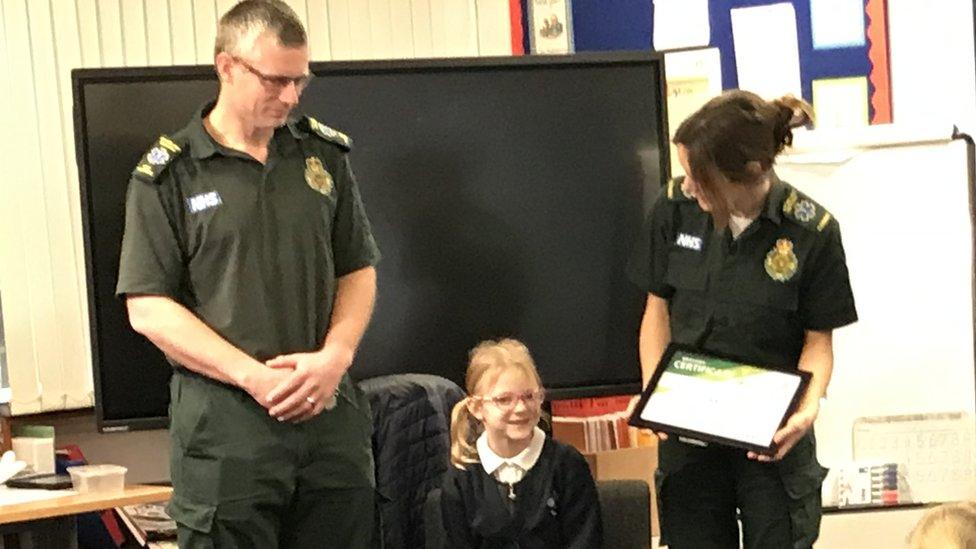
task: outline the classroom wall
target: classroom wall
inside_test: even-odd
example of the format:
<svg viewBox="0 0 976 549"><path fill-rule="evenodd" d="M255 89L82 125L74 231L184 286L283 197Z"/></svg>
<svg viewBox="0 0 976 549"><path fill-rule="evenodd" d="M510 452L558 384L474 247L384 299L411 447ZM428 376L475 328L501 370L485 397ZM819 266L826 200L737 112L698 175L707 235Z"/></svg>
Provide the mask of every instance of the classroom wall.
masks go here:
<svg viewBox="0 0 976 549"><path fill-rule="evenodd" d="M76 411L52 415L26 418L20 421L54 426L56 435L55 442L56 447L62 447L69 444L77 445L90 463L108 463L122 465L128 469L126 479L127 483L147 483L169 481L169 464L170 442L167 430L153 430L102 434L97 431L94 414L89 411Z"/></svg>
<svg viewBox="0 0 976 549"><path fill-rule="evenodd" d="M895 124L921 127L958 124L966 132L976 132L976 63L974 59L974 24L973 3L969 0L941 0L937 2L920 2L916 0L888 0L893 113Z"/></svg>

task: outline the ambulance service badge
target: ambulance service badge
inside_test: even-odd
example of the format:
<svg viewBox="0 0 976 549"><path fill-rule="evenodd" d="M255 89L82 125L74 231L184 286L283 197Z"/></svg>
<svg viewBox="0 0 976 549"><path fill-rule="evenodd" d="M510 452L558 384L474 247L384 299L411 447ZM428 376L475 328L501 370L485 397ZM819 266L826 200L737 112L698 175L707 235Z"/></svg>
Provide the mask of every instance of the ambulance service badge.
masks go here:
<svg viewBox="0 0 976 549"><path fill-rule="evenodd" d="M793 243L788 239L782 238L777 240L773 248L767 255L765 261L765 269L768 275L774 280L781 282L785 282L791 279L796 273L798 266L798 260L793 250Z"/></svg>
<svg viewBox="0 0 976 549"><path fill-rule="evenodd" d="M321 160L317 157L306 157L306 162L305 177L306 181L311 188L324 195L330 194L333 187L333 181L332 177L322 164Z"/></svg>

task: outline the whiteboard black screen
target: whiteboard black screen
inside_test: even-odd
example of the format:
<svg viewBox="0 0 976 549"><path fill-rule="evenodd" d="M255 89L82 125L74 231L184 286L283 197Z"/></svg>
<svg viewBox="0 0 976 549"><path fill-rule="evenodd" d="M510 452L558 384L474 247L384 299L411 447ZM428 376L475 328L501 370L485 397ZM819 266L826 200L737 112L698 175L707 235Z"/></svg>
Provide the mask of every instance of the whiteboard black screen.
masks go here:
<svg viewBox="0 0 976 549"><path fill-rule="evenodd" d="M300 109L353 137L351 159L383 258L378 268L379 295L374 317L351 372L358 378L405 372L433 373L462 382L467 351L481 339L508 336L524 339L535 356L546 385L568 396L635 389L639 379L637 336L644 295L626 279L624 268L648 202L662 181L667 163L660 60L648 53L569 57L313 64L316 77L303 97ZM81 182L98 421L102 429L154 427L165 425L170 369L159 352L128 326L123 303L114 297L127 177L138 158L159 134L177 131L200 105L214 96L217 83L208 67L79 70L74 72L76 135Z"/></svg>

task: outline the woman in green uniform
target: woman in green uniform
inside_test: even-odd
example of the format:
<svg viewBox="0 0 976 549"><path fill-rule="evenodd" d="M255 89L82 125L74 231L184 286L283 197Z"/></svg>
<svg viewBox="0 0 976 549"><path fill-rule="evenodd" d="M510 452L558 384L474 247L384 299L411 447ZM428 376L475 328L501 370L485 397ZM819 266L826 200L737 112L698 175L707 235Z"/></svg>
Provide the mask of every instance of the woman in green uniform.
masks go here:
<svg viewBox="0 0 976 549"><path fill-rule="evenodd" d="M791 96L767 102L753 93L735 90L714 98L680 125L674 139L686 177L669 182L653 206L630 266L630 275L648 294L640 335L640 353L644 382L649 381L669 341L693 346L707 353L739 357L761 365L811 372L812 380L797 409L775 436L776 454L767 456L714 444L704 447L661 435L657 480L663 543L675 549L738 548L740 537L737 517L742 523L741 538L746 548L809 548L817 538L820 520L820 489L825 471L817 461L812 427L830 379L833 364L832 330L857 320L838 223L825 209L789 184L778 179L772 169L776 156L792 142L792 128L811 122L810 105Z"/></svg>

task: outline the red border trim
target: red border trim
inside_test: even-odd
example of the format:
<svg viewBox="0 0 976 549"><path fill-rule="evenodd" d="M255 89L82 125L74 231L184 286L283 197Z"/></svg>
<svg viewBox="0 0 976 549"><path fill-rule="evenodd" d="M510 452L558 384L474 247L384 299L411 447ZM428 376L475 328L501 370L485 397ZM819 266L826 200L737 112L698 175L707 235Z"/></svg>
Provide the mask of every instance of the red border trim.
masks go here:
<svg viewBox="0 0 976 549"><path fill-rule="evenodd" d="M511 36L511 53L514 55L521 55L525 54L523 40L522 17L523 13L521 0L509 0L509 4Z"/></svg>
<svg viewBox="0 0 976 549"><path fill-rule="evenodd" d="M883 124L892 122L892 101L891 97L887 10L887 0L867 0L865 10L868 21L866 33L869 46L868 51L868 59L871 65L871 69L868 76L874 91L871 95L870 102L873 112L871 124Z"/></svg>

